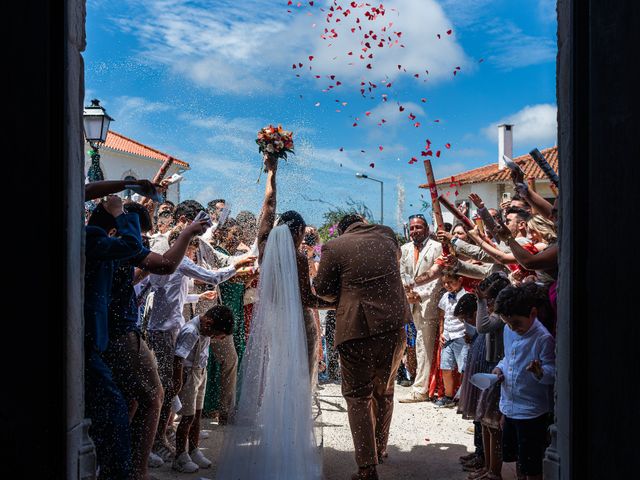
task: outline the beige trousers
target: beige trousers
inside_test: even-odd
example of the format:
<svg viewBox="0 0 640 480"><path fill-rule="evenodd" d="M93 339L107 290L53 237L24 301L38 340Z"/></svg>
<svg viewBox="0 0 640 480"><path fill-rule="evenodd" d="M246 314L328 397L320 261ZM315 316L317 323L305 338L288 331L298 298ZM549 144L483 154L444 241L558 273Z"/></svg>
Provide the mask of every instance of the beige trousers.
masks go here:
<svg viewBox="0 0 640 480"><path fill-rule="evenodd" d="M417 334L416 339L416 356L417 362L416 377L412 387L413 391L421 395L427 395L428 393L432 359L434 347L438 334L438 323L437 319L426 320L421 326L416 325Z"/></svg>

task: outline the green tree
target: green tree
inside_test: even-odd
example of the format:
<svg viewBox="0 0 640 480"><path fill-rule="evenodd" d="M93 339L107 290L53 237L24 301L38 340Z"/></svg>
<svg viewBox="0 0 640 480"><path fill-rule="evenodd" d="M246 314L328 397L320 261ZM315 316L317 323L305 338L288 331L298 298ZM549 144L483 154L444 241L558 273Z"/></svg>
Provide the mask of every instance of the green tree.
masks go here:
<svg viewBox="0 0 640 480"><path fill-rule="evenodd" d="M369 208L364 202L355 200L350 198L345 202L347 206L333 206L326 211L323 215L324 222L322 226L318 228L319 235L323 243L327 241L331 238L337 237L337 225L344 216L350 214L357 214L362 216L367 219L370 223L375 223L371 210Z"/></svg>

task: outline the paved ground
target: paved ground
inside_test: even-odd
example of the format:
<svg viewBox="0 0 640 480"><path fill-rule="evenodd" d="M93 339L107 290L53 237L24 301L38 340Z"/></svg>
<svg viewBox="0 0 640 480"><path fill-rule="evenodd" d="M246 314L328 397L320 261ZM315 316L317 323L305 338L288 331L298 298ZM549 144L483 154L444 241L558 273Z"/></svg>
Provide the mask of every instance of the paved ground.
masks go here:
<svg viewBox="0 0 640 480"><path fill-rule="evenodd" d="M408 389L397 386L395 407L388 450L389 458L377 469L381 480L403 480L408 479L435 480L464 480L467 475L461 468L457 457L473 451L473 435L466 431L472 423L463 419L455 413L455 409L438 409L429 402L410 404L397 403L397 399L405 395ZM347 480L356 469L353 453L353 445L346 413L346 406L338 385L328 384L318 393L322 409L324 474L325 480ZM210 433L209 439L201 441L202 452L214 462L213 467L193 474L183 474L172 471L169 464L150 471L160 480L179 479L215 479L215 460L219 456L224 429L233 427L221 427L206 418L202 428ZM515 479L513 464L503 466L503 480Z"/></svg>

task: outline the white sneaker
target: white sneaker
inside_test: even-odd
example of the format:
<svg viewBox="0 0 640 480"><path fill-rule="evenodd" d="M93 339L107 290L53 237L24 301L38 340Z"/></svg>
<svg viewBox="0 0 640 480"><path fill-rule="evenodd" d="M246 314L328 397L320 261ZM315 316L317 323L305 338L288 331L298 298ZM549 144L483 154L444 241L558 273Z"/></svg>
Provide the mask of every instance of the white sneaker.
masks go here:
<svg viewBox="0 0 640 480"><path fill-rule="evenodd" d="M193 473L199 471L199 466L193 462L190 456L187 452L183 452L174 460L172 465L172 469L184 473Z"/></svg>
<svg viewBox="0 0 640 480"><path fill-rule="evenodd" d="M150 452L148 460L148 466L151 468L158 468L164 464L164 463L163 459L159 456L152 452Z"/></svg>
<svg viewBox="0 0 640 480"><path fill-rule="evenodd" d="M202 430L201 430L199 434L199 438L202 439L208 439L210 435L208 431Z"/></svg>
<svg viewBox="0 0 640 480"><path fill-rule="evenodd" d="M212 462L204 456L202 452L197 447L190 452L190 456L193 462L197 464L200 468L211 468Z"/></svg>

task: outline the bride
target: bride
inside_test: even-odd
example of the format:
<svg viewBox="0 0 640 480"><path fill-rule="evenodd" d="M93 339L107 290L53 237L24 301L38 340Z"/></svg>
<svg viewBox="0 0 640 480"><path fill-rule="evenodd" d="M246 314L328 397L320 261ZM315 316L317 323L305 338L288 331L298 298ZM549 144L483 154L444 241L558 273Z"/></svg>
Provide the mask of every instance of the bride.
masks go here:
<svg viewBox="0 0 640 480"><path fill-rule="evenodd" d="M319 334L309 308L329 308L333 306L315 296L311 291L307 258L297 250L304 236L305 223L299 213L291 211L281 215L275 228L277 159L265 155L267 183L258 238L260 269L258 302L241 371L239 400L233 424L226 428L217 475L218 480L287 479L314 480L322 477L321 453L314 436L311 408L313 380L316 375L316 347Z"/></svg>

